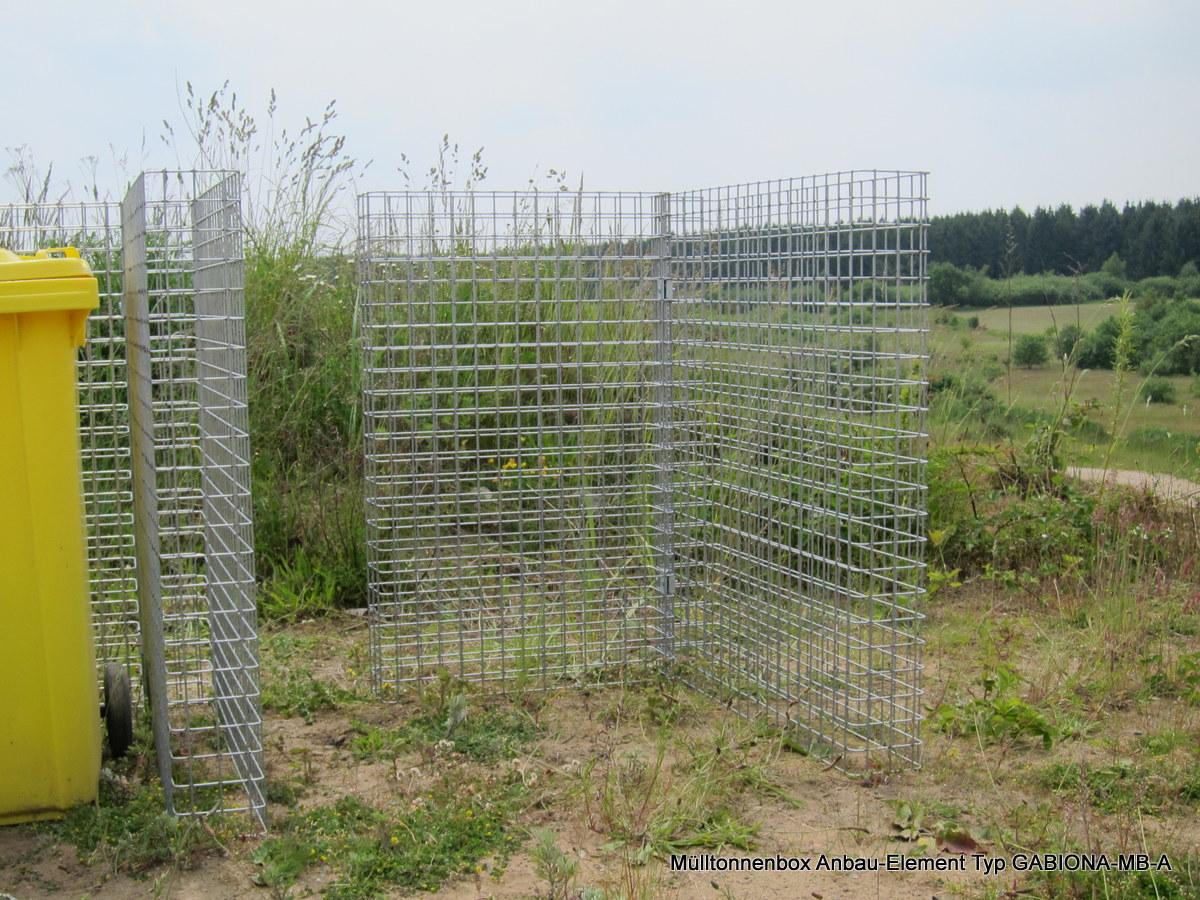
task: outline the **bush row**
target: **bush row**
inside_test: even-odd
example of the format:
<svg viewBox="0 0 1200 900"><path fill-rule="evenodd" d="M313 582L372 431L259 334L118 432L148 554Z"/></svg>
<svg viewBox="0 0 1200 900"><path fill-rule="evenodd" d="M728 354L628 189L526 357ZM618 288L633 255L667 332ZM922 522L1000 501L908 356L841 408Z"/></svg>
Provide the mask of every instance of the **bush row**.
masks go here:
<svg viewBox="0 0 1200 900"><path fill-rule="evenodd" d="M981 308L1011 306L1056 305L1104 300L1121 295L1127 290L1137 299L1170 299L1200 297L1200 273L1194 263L1187 263L1176 277L1158 276L1134 281L1125 277L1119 259L1106 264L1102 270L1077 276L1051 274L1019 275L1003 280L991 278L985 270L959 267L949 263L937 263L929 271L929 299L933 305Z"/></svg>

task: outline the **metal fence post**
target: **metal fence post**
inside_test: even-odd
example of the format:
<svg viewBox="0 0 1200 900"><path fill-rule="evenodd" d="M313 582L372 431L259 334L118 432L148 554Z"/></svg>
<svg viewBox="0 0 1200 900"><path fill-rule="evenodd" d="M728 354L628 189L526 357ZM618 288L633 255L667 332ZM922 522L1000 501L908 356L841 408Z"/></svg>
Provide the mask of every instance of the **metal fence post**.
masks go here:
<svg viewBox="0 0 1200 900"><path fill-rule="evenodd" d="M656 425L655 454L656 477L654 506L655 514L654 546L662 633L662 651L666 659L673 660L675 655L674 564L674 526L672 454L673 429L672 408L672 363L673 355L671 321L672 284L671 194L663 193L655 197L655 241L656 315L655 338L657 368L655 394Z"/></svg>
<svg viewBox="0 0 1200 900"><path fill-rule="evenodd" d="M156 758L167 810L174 813L172 758L162 606L162 579L158 519L157 477L146 244L145 179L141 175L129 188L122 204L123 303L126 329L131 459L135 530L136 577L142 646L144 687L150 698Z"/></svg>

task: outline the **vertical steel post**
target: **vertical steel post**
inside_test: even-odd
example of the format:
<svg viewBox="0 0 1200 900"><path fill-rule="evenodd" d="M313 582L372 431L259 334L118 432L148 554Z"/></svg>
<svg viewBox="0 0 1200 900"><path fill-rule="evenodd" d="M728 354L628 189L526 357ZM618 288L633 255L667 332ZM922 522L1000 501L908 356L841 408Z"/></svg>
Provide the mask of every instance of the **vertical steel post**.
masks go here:
<svg viewBox="0 0 1200 900"><path fill-rule="evenodd" d="M672 360L673 356L671 322L672 283L671 278L671 194L662 192L655 197L655 244L656 314L655 341L657 366L655 393L656 426L655 446L656 482L654 496L654 550L662 633L662 649L665 659L672 660L675 655L674 564L674 526L672 455L673 426L672 413Z"/></svg>
<svg viewBox="0 0 1200 900"><path fill-rule="evenodd" d="M174 813L172 759L162 605L162 582L158 520L157 478L146 244L145 179L140 175L129 189L122 203L123 298L126 333L132 482L134 507L136 572L139 617L142 643L144 685L150 698L156 758L167 810Z"/></svg>

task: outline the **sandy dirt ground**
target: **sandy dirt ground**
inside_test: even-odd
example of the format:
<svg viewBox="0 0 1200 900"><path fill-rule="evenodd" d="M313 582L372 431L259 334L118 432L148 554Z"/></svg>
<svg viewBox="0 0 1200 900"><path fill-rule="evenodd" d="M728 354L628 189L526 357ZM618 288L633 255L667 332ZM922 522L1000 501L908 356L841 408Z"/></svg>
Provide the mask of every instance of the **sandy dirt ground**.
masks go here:
<svg viewBox="0 0 1200 900"><path fill-rule="evenodd" d="M547 733L522 757L504 764L520 767L528 784L545 787L544 799L533 805L518 827L550 827L557 833L559 846L580 861L577 883L619 890L627 877L635 877L648 896L674 898L929 898L960 894L980 876L930 873L672 873L659 861L631 873L608 845L611 836L585 812L572 781L586 761L607 759L631 753L653 756L657 730L636 719L615 724L602 712L612 706L619 689L581 691L566 689L551 695L540 714ZM772 775L799 801L799 808L765 796L749 796L743 815L760 826L757 854L879 857L912 849L894 838L894 800L912 795L929 773L911 772L867 782L850 778L809 757L783 751L771 764ZM114 873L103 862L84 866L74 847L58 844L43 830L20 827L0 829L0 898L88 898L94 900L160 896L192 900L274 896L251 882L258 870L251 857L260 840L252 834L226 844L228 853L205 856L193 870L149 872L137 879ZM381 807L420 793L432 774L428 757L411 756L391 762L361 762L349 752L347 740L355 723L398 725L413 711L411 706L362 702L350 708L317 713L314 723L269 714L265 728L269 777L290 777L303 765L310 783L299 802L301 810L353 795ZM498 878L487 875L452 880L431 896L450 898L524 898L546 896L527 849L516 854ZM362 686L356 653L347 652L363 634L352 620L308 662L316 673L349 688ZM733 718L729 712L700 698L689 698L696 712L678 727L678 748L712 739L713 729ZM326 867L313 867L287 896L318 896L331 874ZM277 822L289 810L272 806L270 813ZM723 850L722 856L746 855Z"/></svg>
<svg viewBox="0 0 1200 900"><path fill-rule="evenodd" d="M1097 483L1102 482L1151 492L1167 500L1200 506L1200 483L1179 477L1165 474L1157 474L1134 470L1105 470L1100 468L1070 467L1067 471L1068 476L1082 480Z"/></svg>
<svg viewBox="0 0 1200 900"><path fill-rule="evenodd" d="M1039 748L984 748L928 731L922 770L854 779L809 756L782 751L769 762L771 776L800 802L794 805L756 791L745 794L739 814L759 827L757 853L816 857L820 854L879 858L912 852L914 843L897 840L896 802L917 800L959 808L985 851L995 849L987 826L1002 819L1018 823L1030 809L1030 835L1014 830L1016 841L1037 841L1036 829L1077 826L1108 847L1133 849L1156 829L1176 829L1171 838L1175 845L1200 847L1200 824L1193 819L1103 823L1083 805L1032 817L1048 800L1033 774L1052 761L1114 754L1105 746L1076 742L1049 753ZM564 689L549 695L538 714L544 733L517 758L499 764L519 771L535 798L514 828L549 827L558 835L558 846L579 861L578 886L604 887L616 897L630 878L637 880L641 897L771 900L778 898L939 898L972 896L1026 896L1023 882L1010 876L985 878L968 858L967 873L671 873L660 860L632 870L609 845L611 836L580 799L579 772L588 761L604 762L631 753L652 757L658 729L635 714L614 720L609 711L627 695L611 689ZM315 640L303 658L316 674L364 698L316 715L313 722L270 714L265 725L268 778L287 781L302 773L307 786L297 802L300 810L330 804L350 794L379 807L393 807L422 795L441 767L457 764L414 752L388 762L361 761L349 750L356 723L396 727L414 714L413 702L382 703L366 698L362 659L365 625L360 618L342 617L289 630ZM118 874L104 861L82 864L74 847L58 843L44 828L0 828L0 899L169 897L190 900L319 896L334 874L329 866L311 866L287 894L255 886L257 834L224 841L226 853L212 852L184 871L154 870L137 877ZM431 896L445 899L546 897L526 843L501 872L453 879ZM721 705L687 694L691 712L673 727L669 777L683 780L687 747L701 745L734 718ZM1175 712L1167 706L1132 709L1110 717L1103 726L1114 746L1125 746ZM931 707L942 699L958 673L952 652L930 660L924 686ZM928 856L950 858L954 848L928 842ZM269 816L280 823L290 810L272 804ZM474 701L515 704L513 697Z"/></svg>
<svg viewBox="0 0 1200 900"><path fill-rule="evenodd" d="M892 839L893 799L908 795L915 774L868 788L802 757L788 756L780 759L777 774L802 801L800 810L769 802L756 803L753 813L762 826L757 855L883 857L908 849ZM101 866L84 866L74 850L25 829L0 829L0 889L21 900L76 897L92 900L163 896L191 900L273 896L252 883L257 868L249 858L258 841L251 838L229 847L229 856L204 859L196 870L153 874L141 879L108 875ZM983 876L927 873L671 873L657 863L635 874L653 896L672 898L927 898L957 895ZM304 732L289 726L274 731L290 749L311 748L322 773L317 790L304 798L304 806L349 794L383 803L404 789L408 773L397 775L392 764L357 764L340 756L329 744L338 731L337 722L319 722ZM536 812L522 825L554 827L561 847L580 860L579 884L619 887L623 876L621 863L605 846L608 837L594 829L578 809L566 803ZM450 898L528 898L544 896L545 884L535 873L533 861L522 852L511 861L499 879L488 876L459 879L428 896ZM530 765L552 770L577 766L581 755L593 748L598 732L585 720L576 722L569 736L546 742ZM319 868L293 889L292 897L319 895L325 875ZM612 749L627 750L640 744L637 735L619 737ZM569 713L575 705L566 697L561 712ZM746 855L735 851L720 854L726 857Z"/></svg>

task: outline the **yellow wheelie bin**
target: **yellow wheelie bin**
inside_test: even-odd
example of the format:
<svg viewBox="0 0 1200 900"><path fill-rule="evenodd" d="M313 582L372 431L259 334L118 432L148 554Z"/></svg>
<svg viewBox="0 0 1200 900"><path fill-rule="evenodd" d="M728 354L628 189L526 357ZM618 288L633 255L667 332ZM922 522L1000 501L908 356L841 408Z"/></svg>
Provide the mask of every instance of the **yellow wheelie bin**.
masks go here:
<svg viewBox="0 0 1200 900"><path fill-rule="evenodd" d="M98 283L75 249L43 250L28 258L0 249L0 824L54 817L97 796L101 756L100 715L89 604L76 385L76 352L84 340L87 315L98 306Z"/></svg>

